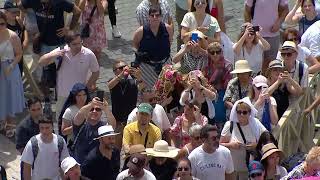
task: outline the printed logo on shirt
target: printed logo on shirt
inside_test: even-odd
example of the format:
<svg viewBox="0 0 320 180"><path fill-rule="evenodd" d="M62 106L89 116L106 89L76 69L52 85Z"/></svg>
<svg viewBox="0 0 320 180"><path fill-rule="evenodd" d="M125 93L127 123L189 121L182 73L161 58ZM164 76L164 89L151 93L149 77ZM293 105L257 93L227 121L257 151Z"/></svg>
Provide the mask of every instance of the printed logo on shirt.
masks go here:
<svg viewBox="0 0 320 180"><path fill-rule="evenodd" d="M203 171L207 169L214 168L222 169L225 167L223 165L216 163L209 163L211 164L206 164L202 166L200 166L200 170Z"/></svg>

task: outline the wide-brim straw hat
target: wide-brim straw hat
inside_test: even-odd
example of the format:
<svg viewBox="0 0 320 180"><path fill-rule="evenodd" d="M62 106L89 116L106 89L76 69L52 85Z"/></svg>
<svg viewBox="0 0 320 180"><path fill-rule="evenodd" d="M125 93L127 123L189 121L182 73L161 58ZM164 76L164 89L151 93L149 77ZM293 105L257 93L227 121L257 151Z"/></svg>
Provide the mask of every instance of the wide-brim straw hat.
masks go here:
<svg viewBox="0 0 320 180"><path fill-rule="evenodd" d="M154 157L158 157L175 158L178 154L178 152L180 149L173 147L169 146L167 142L163 140L156 141L153 148L146 148L147 155Z"/></svg>
<svg viewBox="0 0 320 180"><path fill-rule="evenodd" d="M238 62L237 60L235 64L235 68L232 72L231 70L231 74L238 74L243 73L252 72L252 69L251 69L249 64L247 60L238 60Z"/></svg>
<svg viewBox="0 0 320 180"><path fill-rule="evenodd" d="M265 145L262 148L262 155L263 153L261 160L261 161L265 159L274 153L277 152L280 154L280 161L284 156L283 152L279 149L272 143L269 143Z"/></svg>

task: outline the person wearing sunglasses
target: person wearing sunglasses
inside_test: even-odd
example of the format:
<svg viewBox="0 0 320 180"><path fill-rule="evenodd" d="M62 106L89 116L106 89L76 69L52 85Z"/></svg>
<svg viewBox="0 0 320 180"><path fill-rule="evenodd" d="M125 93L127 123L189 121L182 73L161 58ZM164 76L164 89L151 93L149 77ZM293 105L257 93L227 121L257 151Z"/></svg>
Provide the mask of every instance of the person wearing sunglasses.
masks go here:
<svg viewBox="0 0 320 180"><path fill-rule="evenodd" d="M249 164L248 168L249 172L249 180L264 180L264 175L265 173L263 165L258 161L251 161Z"/></svg>
<svg viewBox="0 0 320 180"><path fill-rule="evenodd" d="M295 43L291 41L285 41L282 46L280 50L282 59L283 60L284 70L288 72L291 77L300 85L302 89L306 89L308 86L308 76L309 72L307 63L302 62L297 59L298 54L297 47Z"/></svg>
<svg viewBox="0 0 320 180"><path fill-rule="evenodd" d="M250 66L253 71L253 75L260 74L258 73L264 72L263 66L263 55L264 51L266 51L270 49L270 44L262 37L260 33L261 28L262 27L258 26L258 29L254 29L252 24L247 22L248 23L244 23L241 27L241 31L239 35L238 40L234 45L233 48L236 58L236 60L245 59L248 61Z"/></svg>
<svg viewBox="0 0 320 180"><path fill-rule="evenodd" d="M175 180L199 180L199 179L193 176L192 177L191 168L191 164L190 160L185 157L180 159L179 158L178 162L176 174L176 178L172 179Z"/></svg>
<svg viewBox="0 0 320 180"><path fill-rule="evenodd" d="M94 97L93 100L86 105L82 107L74 117L73 126L74 141L69 148L70 152L75 159L81 164L89 152L97 146L99 145L99 141L94 141L93 139L98 137L98 128L102 126L107 124L112 126L112 128L116 128L116 121L111 111L108 106L107 100L101 100L97 97ZM106 121L102 121L102 110L105 114L107 119Z"/></svg>
<svg viewBox="0 0 320 180"><path fill-rule="evenodd" d="M220 144L230 149L232 157L237 179L246 179L248 176L248 171L247 167L250 159L260 137L263 132L267 130L262 124L256 117L257 111L253 104L252 104L248 96L244 98L236 101L231 111L230 120L226 122L222 131L221 134Z"/></svg>

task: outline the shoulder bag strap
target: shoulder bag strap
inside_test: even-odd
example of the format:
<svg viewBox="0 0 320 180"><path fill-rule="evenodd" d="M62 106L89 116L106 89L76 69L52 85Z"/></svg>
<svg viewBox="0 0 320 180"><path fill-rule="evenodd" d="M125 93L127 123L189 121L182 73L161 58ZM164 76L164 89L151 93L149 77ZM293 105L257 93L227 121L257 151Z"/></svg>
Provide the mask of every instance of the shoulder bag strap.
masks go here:
<svg viewBox="0 0 320 180"><path fill-rule="evenodd" d="M237 126L239 130L241 135L245 145L247 142L241 127L239 123L237 123Z"/></svg>
<svg viewBox="0 0 320 180"><path fill-rule="evenodd" d="M94 13L97 7L96 4L91 11L89 18L87 19L89 24L91 23L91 20Z"/></svg>
<svg viewBox="0 0 320 180"><path fill-rule="evenodd" d="M77 142L80 134L83 130L86 123L85 121L81 126L78 133L77 134L75 138L71 147L71 149L74 149Z"/></svg>

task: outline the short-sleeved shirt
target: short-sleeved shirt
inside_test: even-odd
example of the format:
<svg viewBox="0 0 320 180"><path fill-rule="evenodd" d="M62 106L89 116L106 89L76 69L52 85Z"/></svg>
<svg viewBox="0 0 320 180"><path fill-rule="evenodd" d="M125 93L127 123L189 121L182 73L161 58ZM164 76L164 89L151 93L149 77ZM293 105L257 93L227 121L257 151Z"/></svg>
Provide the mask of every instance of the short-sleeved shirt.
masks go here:
<svg viewBox="0 0 320 180"><path fill-rule="evenodd" d="M95 147L88 155L81 165L81 172L84 176L89 178L93 180L105 179L107 177L111 180L115 180L119 172L120 166L120 152L118 149L114 148L113 150L111 159L109 159L102 155L102 154L99 149L99 147Z"/></svg>
<svg viewBox="0 0 320 180"><path fill-rule="evenodd" d="M143 25L149 24L149 10L152 5L151 4L150 0L143 0L138 6L136 10L137 19L138 23L142 26ZM172 14L170 6L167 0L159 0L158 2L160 6L162 19L160 20L164 23L169 23L169 19L172 18Z"/></svg>
<svg viewBox="0 0 320 180"><path fill-rule="evenodd" d="M65 43L64 42L64 37L58 37L57 34L57 30L64 27L64 12L72 13L74 6L74 4L66 0L59 0L49 1L51 4L49 10L48 11L46 7L44 7L40 0L22 0L21 2L23 7L26 9L30 8L34 10L36 17L39 30L42 34L43 41L46 45L53 46L61 44Z"/></svg>
<svg viewBox="0 0 320 180"><path fill-rule="evenodd" d="M68 97L69 94L74 84L79 83L87 84L86 83L90 72L98 72L99 70L99 65L95 55L94 54L91 50L87 48L82 46L81 51L75 55L73 56L69 47L67 45L63 48L67 51L63 57L62 63L60 68L57 72L57 92L58 96L64 97ZM58 48L53 51L61 50ZM56 64L58 64L57 61Z"/></svg>
<svg viewBox="0 0 320 180"><path fill-rule="evenodd" d="M145 148L153 148L154 143L159 140L161 140L161 130L156 126L150 123L146 131L146 133L145 135L140 132L138 126L138 122L136 121L127 125L126 125L123 131L123 145L132 145L141 144L145 146Z"/></svg>
<svg viewBox="0 0 320 180"><path fill-rule="evenodd" d="M138 179L141 180L156 180L155 176L149 171L145 169L143 169L144 173L144 175L140 178ZM129 169L127 169L118 174L117 178L115 179L118 180L124 180L125 178L130 176L129 173Z"/></svg>
<svg viewBox="0 0 320 180"><path fill-rule="evenodd" d="M27 118L20 122L16 129L16 149L19 149L24 148L32 136L39 134L39 124L35 123L32 119L31 117L27 117Z"/></svg>
<svg viewBox="0 0 320 180"><path fill-rule="evenodd" d="M191 152L188 158L191 162L192 171L192 175L202 180L212 180L214 176L214 180L224 180L225 178L225 174L230 174L234 172L234 169L232 157L229 149L223 146L219 145L219 147L214 152L210 154L204 151L203 148L203 144L195 149Z"/></svg>
<svg viewBox="0 0 320 180"><path fill-rule="evenodd" d="M273 26L277 19L279 15L278 11L278 7L281 6L281 7L288 6L288 0L257 0L255 6L254 12L254 16L252 22L253 26L260 26L262 27L262 31L260 32L263 37L274 37L279 35L279 32L273 33L271 31L272 26ZM253 0L245 0L245 4L251 8L253 4Z"/></svg>
<svg viewBox="0 0 320 180"><path fill-rule="evenodd" d="M307 61L305 60L311 55L311 51L306 47L303 47L299 45L297 47L298 51L298 55L296 59L303 62L308 64L309 65ZM281 53L279 50L277 56L276 60L277 59L284 59L281 57Z"/></svg>
<svg viewBox="0 0 320 180"><path fill-rule="evenodd" d="M319 20L309 27L304 33L301 38L301 42L300 45L303 46L307 47L311 52L311 54L313 57L320 56L319 51L320 53L320 20Z"/></svg>
<svg viewBox="0 0 320 180"><path fill-rule="evenodd" d="M64 121L66 121L71 124L73 123L73 120L77 113L78 113L79 109L76 105L71 105L73 106L68 107L65 111L62 118L63 118Z"/></svg>
<svg viewBox="0 0 320 180"><path fill-rule="evenodd" d="M307 88L308 86L308 76L309 72L308 69L308 65L302 62L299 62L297 59L295 65L294 69L290 70L289 72L291 76L296 82L300 84L301 88ZM299 82L299 63L303 63L303 75L302 75L300 83Z"/></svg>
<svg viewBox="0 0 320 180"><path fill-rule="evenodd" d="M39 133L36 137L38 141L38 147L39 147L37 156L34 161L34 158L32 148L32 144L30 140L28 142L23 152L21 159L21 161L30 165L34 164L34 168L32 171L31 179L34 180L40 180L47 179L56 180L60 180L60 169L59 158L58 143L58 139L57 135L53 134L53 139L51 143L44 143L41 138ZM66 144L64 141L64 145L61 154L61 161L67 157L69 156L69 155Z"/></svg>
<svg viewBox="0 0 320 180"><path fill-rule="evenodd" d="M257 111L258 111L256 115L256 118L260 120L261 122L262 120L262 118L264 109L265 103L262 103L260 107L256 107ZM277 103L274 97L271 96L270 98L270 102L272 106L277 106ZM256 102L252 102L253 104Z"/></svg>

